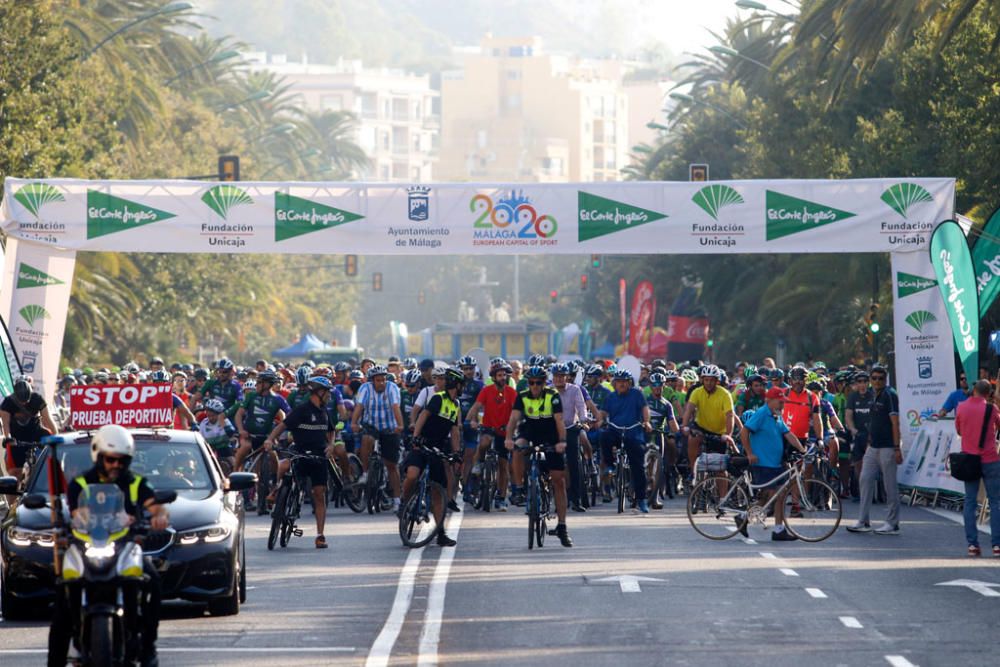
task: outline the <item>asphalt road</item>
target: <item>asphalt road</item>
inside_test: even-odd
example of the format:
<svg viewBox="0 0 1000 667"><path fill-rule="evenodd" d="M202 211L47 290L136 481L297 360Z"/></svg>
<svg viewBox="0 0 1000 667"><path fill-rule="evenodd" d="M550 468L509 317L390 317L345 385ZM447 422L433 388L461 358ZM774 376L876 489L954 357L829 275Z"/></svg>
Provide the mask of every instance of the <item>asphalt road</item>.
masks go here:
<svg viewBox="0 0 1000 667"><path fill-rule="evenodd" d="M458 534L458 548L407 550L400 545L393 516L368 517L334 509L327 532L331 547L324 552L313 549L311 516L303 538L294 538L286 550L266 551L266 520L253 516L248 527L249 599L237 617L209 618L197 606L169 602L161 628L161 664L166 665L555 665L754 665L810 667L849 665L984 665L997 663L996 623L1000 616L1000 558L967 559L961 525L921 508L905 508L899 537L838 533L823 544L772 543L758 530L749 543L739 537L717 543L698 536L686 521L682 498L649 515L615 514L609 505L569 519L575 546L566 550L551 536L541 550L527 551L527 519L519 512L481 514L470 510L450 518L450 531ZM45 624L0 622L0 666L44 665ZM935 585L956 580L988 582L994 589ZM853 518L857 505L846 502L844 525ZM983 535L982 547L988 552L989 536Z"/></svg>

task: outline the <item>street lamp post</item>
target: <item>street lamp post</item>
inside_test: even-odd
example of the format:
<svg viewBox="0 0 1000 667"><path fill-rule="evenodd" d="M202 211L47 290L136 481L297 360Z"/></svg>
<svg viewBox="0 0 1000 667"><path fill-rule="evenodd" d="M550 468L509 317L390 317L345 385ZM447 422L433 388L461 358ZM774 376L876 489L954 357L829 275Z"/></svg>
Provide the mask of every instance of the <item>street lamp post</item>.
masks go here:
<svg viewBox="0 0 1000 667"><path fill-rule="evenodd" d="M112 32L101 40L82 57L82 61L87 59L107 43L119 35L137 25L145 21L156 17L188 10L194 6L189 2L173 2L163 6L157 10L141 15Z"/></svg>
<svg viewBox="0 0 1000 667"><path fill-rule="evenodd" d="M745 129L747 125L729 112L722 108L694 97L688 94L677 92L673 92L668 96L675 100L691 104L696 104L708 107L726 116L740 127Z"/></svg>
<svg viewBox="0 0 1000 667"><path fill-rule="evenodd" d="M758 66L768 71L771 70L770 66L760 61L745 55L733 48L723 45L715 45L706 48L717 55L732 57L742 59Z"/></svg>
<svg viewBox="0 0 1000 667"><path fill-rule="evenodd" d="M217 53L207 60L192 66L178 73L174 76L164 81L164 85L169 85L197 69L203 67L230 59L238 56L240 52L233 50L228 50Z"/></svg>

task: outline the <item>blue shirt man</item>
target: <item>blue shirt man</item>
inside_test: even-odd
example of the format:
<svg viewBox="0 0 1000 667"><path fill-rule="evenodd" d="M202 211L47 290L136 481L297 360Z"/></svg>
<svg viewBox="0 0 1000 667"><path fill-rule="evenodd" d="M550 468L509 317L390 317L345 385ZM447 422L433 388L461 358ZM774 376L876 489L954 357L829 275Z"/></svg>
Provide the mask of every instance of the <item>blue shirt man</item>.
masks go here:
<svg viewBox="0 0 1000 667"><path fill-rule="evenodd" d="M952 392L948 395L944 404L941 409L936 415L940 418L944 417L949 413L955 411L958 405L966 400L969 396L968 386L966 377L963 372L959 379L959 388Z"/></svg>

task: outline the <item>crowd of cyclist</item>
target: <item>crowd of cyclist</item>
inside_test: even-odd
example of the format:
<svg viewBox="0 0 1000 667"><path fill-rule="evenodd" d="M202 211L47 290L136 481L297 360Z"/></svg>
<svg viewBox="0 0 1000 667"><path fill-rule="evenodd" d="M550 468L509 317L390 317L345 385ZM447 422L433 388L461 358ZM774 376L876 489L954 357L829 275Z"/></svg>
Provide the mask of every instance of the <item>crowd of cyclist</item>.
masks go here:
<svg viewBox="0 0 1000 667"><path fill-rule="evenodd" d="M748 454L747 424L754 413L781 397L781 420L799 443L814 442L828 457L842 496L857 495L870 395L867 372L850 366L833 372L820 363L781 370L768 358L759 366L739 362L733 370L698 362L682 364L660 360L641 366L638 378L611 362L560 362L552 356L533 355L524 363L494 357L484 369L469 355L450 366L428 359L390 357L384 367L368 357L355 363L285 365L262 360L245 369L224 358L207 367L151 360L147 369L131 363L120 369L65 369L51 408L24 377L17 380L14 392L0 407L4 435L18 439L18 428L35 440L42 431L71 428L69 389L76 384L173 383L174 428L199 430L225 470L240 469L247 457L260 449L280 448L288 439L335 463L349 483L364 483L376 440L387 475L387 494L397 512L424 468L450 493L446 503L451 512L461 511L458 501L472 502L485 454L492 449L500 466L491 510L505 511L524 504L525 459L521 450L527 442L548 447L544 465L559 519L555 533L565 547L573 545L566 527L567 510L587 512L588 489L604 502L612 502L617 464L626 462L630 474L629 507L639 514L662 508L664 500L690 487L691 465L702 453ZM307 475L315 488L328 485L327 467L304 461L298 473ZM352 479L347 454L357 454L363 467L359 478ZM325 547L322 519L317 512L317 548ZM8 447L7 467L17 469L16 447ZM438 544L454 545L440 524ZM272 495L258 500L258 511L265 512Z"/></svg>

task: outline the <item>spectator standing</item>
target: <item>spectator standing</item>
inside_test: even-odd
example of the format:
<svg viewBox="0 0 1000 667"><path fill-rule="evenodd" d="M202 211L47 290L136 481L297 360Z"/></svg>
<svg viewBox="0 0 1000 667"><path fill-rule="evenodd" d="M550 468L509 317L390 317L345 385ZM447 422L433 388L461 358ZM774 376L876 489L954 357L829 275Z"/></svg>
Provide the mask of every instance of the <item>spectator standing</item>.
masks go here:
<svg viewBox="0 0 1000 667"><path fill-rule="evenodd" d="M962 372L959 378L959 387L948 395L944 404L937 414L938 418L943 418L950 412L955 411L958 405L964 401L969 397L969 389L965 373Z"/></svg>
<svg viewBox="0 0 1000 667"><path fill-rule="evenodd" d="M992 387L988 380L978 380L971 396L956 408L956 430L961 438L962 452L981 456L982 478L989 504L992 550L994 557L1000 557L1000 456L997 451L997 431L1000 426L1000 408L986 401L992 392ZM965 497L963 515L969 557L978 557L981 553L978 537L977 516L980 480L965 482ZM988 414L989 421L983 426Z"/></svg>

